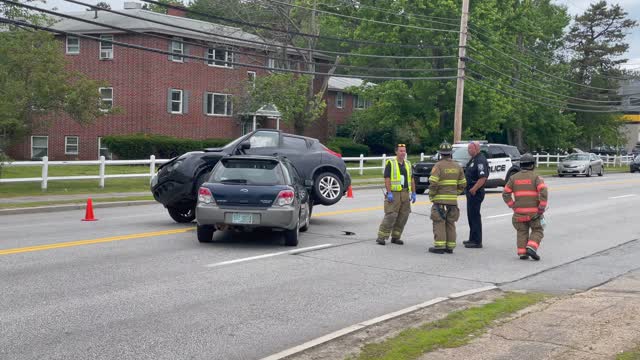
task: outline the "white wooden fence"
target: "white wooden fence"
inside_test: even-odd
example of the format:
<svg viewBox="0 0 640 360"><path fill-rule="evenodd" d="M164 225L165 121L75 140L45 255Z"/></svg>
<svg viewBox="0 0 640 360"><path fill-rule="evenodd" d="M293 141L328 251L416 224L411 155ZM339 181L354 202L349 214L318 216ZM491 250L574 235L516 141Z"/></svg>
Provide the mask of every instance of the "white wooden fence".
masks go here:
<svg viewBox="0 0 640 360"><path fill-rule="evenodd" d="M40 161L30 161L8 162L3 163L2 166L41 166L41 177L23 178L0 178L0 183L41 182L41 189L46 190L49 181L74 180L88 180L95 179L99 180L99 187L103 188L107 178L129 178L152 177L155 173L156 166L170 161L170 159L157 159L152 155L149 159L141 160L105 160L104 156L100 156L100 160L92 161L48 161L47 156ZM379 170L383 171L386 160L392 157L385 154L381 156L370 157L366 157L362 154L358 157L344 157L343 160L347 163L358 162L358 167L346 167L350 171L357 171L361 176L365 171L374 170ZM49 166L59 166L90 165L98 165L98 175L66 176L48 176ZM126 165L145 165L149 164L149 172L137 174L105 174L105 170L106 166ZM607 167L628 165L633 160L633 156L629 155L625 156L611 155L600 155ZM555 165L568 155L535 154L538 165ZM420 153L420 161L424 161L426 154Z"/></svg>

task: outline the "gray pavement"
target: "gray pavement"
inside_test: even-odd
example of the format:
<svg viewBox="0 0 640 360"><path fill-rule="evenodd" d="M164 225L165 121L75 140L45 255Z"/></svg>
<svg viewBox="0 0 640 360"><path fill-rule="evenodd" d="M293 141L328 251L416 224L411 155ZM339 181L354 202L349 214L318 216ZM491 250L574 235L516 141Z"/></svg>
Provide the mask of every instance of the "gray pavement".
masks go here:
<svg viewBox="0 0 640 360"><path fill-rule="evenodd" d="M331 244L328 248L292 255L276 255L283 250L281 234L264 232L246 233L217 233L213 244L198 244L191 224L175 224L160 204L96 210L97 222L81 222L84 210L0 216L0 304L0 330L0 358L21 359L51 358L134 359L258 359L362 321L449 294L493 284L505 287L542 290L561 294L590 288L638 267L640 224L634 220L640 193L640 176L619 174L589 179L548 179L551 193L548 232L541 248L542 262L522 261L515 256L515 237L506 208L496 191L488 195L483 208L485 239L484 250L458 248L454 255L438 256L424 252L432 240L426 196L420 196L407 226L404 246L376 246L373 241L382 215L382 197L378 189L354 191L354 199L345 199L333 207L316 207L309 232L302 235L299 248ZM459 224L459 242L469 233L463 216ZM243 259L238 264L223 263Z"/></svg>

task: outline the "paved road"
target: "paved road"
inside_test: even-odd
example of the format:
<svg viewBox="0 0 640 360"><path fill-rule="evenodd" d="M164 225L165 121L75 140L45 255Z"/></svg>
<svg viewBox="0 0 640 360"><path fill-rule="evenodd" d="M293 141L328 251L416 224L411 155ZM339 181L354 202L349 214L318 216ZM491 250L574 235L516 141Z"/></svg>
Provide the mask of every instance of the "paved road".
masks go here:
<svg viewBox="0 0 640 360"><path fill-rule="evenodd" d="M377 246L373 242L381 216L381 190L364 190L332 207L316 207L310 231L302 236L299 248L334 245L308 252L264 257L288 250L277 233L218 233L214 244L198 244L191 225L174 224L160 205L102 209L96 212L97 222L81 222L83 211L0 216L0 359L257 359L367 319L455 292L496 284L506 289L527 289L562 292L588 288L638 267L640 224L636 219L640 196L640 175L614 174L605 177L549 179L550 205L546 237L541 249L542 262L522 261L515 256L515 236L507 210L496 190L487 196L484 207L485 246L483 250L458 248L454 255L435 255L424 252L433 239L426 196L420 196L404 237L406 245ZM465 239L468 232L464 215L459 224L459 241Z"/></svg>

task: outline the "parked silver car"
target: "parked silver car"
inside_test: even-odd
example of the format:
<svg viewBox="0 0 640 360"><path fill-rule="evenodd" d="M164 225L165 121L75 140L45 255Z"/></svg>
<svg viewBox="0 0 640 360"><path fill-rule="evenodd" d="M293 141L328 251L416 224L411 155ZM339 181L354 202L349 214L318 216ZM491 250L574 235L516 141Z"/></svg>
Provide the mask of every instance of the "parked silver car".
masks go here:
<svg viewBox="0 0 640 360"><path fill-rule="evenodd" d="M604 174L604 163L602 159L593 153L575 153L569 155L563 159L558 164L557 172L559 177L563 177L565 175L573 175L571 176L584 175L589 177L595 174L602 177Z"/></svg>

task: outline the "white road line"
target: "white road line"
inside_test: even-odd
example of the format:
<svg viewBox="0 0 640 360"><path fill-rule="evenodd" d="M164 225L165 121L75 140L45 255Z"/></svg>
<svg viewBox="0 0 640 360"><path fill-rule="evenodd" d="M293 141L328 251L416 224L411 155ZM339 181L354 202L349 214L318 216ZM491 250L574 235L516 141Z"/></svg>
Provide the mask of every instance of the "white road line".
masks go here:
<svg viewBox="0 0 640 360"><path fill-rule="evenodd" d="M267 254L250 257L221 262L209 264L204 266L210 268L244 262L278 256L283 255L292 255L326 248L333 247L333 244L323 244L320 245L302 248L286 251L278 252Z"/></svg>
<svg viewBox="0 0 640 360"><path fill-rule="evenodd" d="M510 216L514 213L505 213L507 214L503 214L491 216L484 217L487 219L503 217L508 216Z"/></svg>
<svg viewBox="0 0 640 360"><path fill-rule="evenodd" d="M447 300L491 290L498 288L495 286L488 286L451 294L447 297L440 297L400 310L393 312L365 321L361 322L339 330L280 352L263 358L260 360L279 360L301 352L330 341L384 321L392 319L436 304Z"/></svg>
<svg viewBox="0 0 640 360"><path fill-rule="evenodd" d="M630 194L626 195L612 197L609 197L609 199L618 199L622 198L633 197L637 195L635 194Z"/></svg>

